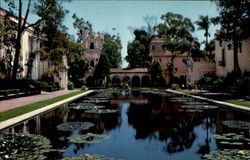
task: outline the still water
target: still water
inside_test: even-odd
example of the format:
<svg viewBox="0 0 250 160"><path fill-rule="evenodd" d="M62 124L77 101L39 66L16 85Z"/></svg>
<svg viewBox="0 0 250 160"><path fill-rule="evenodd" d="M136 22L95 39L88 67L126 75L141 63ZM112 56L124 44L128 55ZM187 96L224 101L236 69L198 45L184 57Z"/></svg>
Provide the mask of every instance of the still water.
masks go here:
<svg viewBox="0 0 250 160"><path fill-rule="evenodd" d="M48 138L55 149L62 149L66 152L49 154L50 159L61 159L64 157L70 157L79 156L86 153L103 155L110 157L128 160L201 160L203 155L215 150L221 150L220 146L214 138L214 134L219 134L235 132L245 132L244 134L249 136L248 130L238 130L222 125L222 121L227 120L241 120L250 122L249 113L241 112L222 107L217 109L202 111L198 110L182 111L181 106L185 105L185 102L173 102L169 99L181 96L168 93L162 95L149 93L144 94L139 91L127 92L123 91L119 91L110 95L108 102L99 103L98 105L103 105L111 109L117 109L119 113L103 114L99 114L87 113L83 110L79 109L73 109L69 108L69 104L66 104L46 113L42 114L6 130L7 131L36 134L42 135ZM103 134L109 136L109 138L97 144L84 144L71 143L67 138L73 135L87 134L87 133ZM66 122L91 122L95 125L88 130L58 131L57 126ZM78 103L90 98L96 94L93 94L71 103ZM192 101L197 102L197 100Z"/></svg>

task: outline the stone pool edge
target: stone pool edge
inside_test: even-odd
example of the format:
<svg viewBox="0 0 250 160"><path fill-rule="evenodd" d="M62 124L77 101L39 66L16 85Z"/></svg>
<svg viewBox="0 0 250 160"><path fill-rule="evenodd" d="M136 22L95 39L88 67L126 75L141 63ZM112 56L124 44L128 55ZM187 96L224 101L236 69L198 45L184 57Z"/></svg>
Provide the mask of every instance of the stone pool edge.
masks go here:
<svg viewBox="0 0 250 160"><path fill-rule="evenodd" d="M77 99L87 95L95 91L93 90L89 90L85 92L63 100L52 104L48 105L36 110L29 112L13 118L6 120L2 122L0 122L0 130L2 130L19 123L26 120L43 113L47 111L55 108L63 104Z"/></svg>
<svg viewBox="0 0 250 160"><path fill-rule="evenodd" d="M187 96L198 99L203 100L217 104L226 106L232 108L245 111L250 112L250 108L238 105L225 102L220 101L207 98L199 96L195 96L195 95L188 94L173 90L169 89L168 89L165 91L175 93Z"/></svg>

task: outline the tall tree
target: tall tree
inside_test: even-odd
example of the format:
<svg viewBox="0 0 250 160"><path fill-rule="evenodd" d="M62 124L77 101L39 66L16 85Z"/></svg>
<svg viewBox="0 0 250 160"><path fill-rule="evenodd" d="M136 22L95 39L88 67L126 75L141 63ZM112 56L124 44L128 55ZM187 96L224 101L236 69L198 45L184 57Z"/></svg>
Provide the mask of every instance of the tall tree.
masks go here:
<svg viewBox="0 0 250 160"><path fill-rule="evenodd" d="M151 14L151 16L147 15L148 16L143 17L143 19L147 26L145 27L143 27L146 32L147 32L150 37L154 35L155 33L155 27L157 24L157 18L156 16L152 16Z"/></svg>
<svg viewBox="0 0 250 160"><path fill-rule="evenodd" d="M51 11L55 10L54 4L59 3L59 1L53 0L42 0L34 1L30 0L26 1L27 6L24 8L26 8L25 12L23 5L24 5L23 0L17 0L19 1L11 0L4 0L4 2L8 4L9 8L10 17L13 16L17 17L16 20L16 25L15 30L16 34L15 38L13 42L15 47L15 51L14 58L12 73L12 80L16 80L18 67L19 65L19 61L21 50L21 42L22 36L25 30L31 27L35 27L39 24L44 20L46 19L46 13L48 17L52 17L55 16L51 14L50 15ZM35 8L36 12L40 18L36 22L31 24L27 23L28 18L31 12L32 6ZM17 13L13 12L17 9ZM43 16L39 15L39 14L43 13ZM53 32L53 29L50 31Z"/></svg>
<svg viewBox="0 0 250 160"><path fill-rule="evenodd" d="M149 67L151 62L151 58L149 55L149 45L151 37L146 31L140 29L136 29L135 31L134 29L134 34L135 38L132 42L128 44L127 50L127 54L128 54L125 58L128 63L129 63L129 67L134 68L140 68Z"/></svg>
<svg viewBox="0 0 250 160"><path fill-rule="evenodd" d="M176 56L185 52L190 52L191 49L193 44L194 39L190 33L194 32L194 27L190 19L186 18L179 14L176 14L169 12L164 15L160 16L163 21L165 21L157 26L157 31L159 36L165 38L165 40L164 47L171 52L172 56L170 61L167 66L169 71L170 83L172 82L172 79L174 75L174 60Z"/></svg>
<svg viewBox="0 0 250 160"><path fill-rule="evenodd" d="M150 69L151 79L152 85L158 87L160 87L165 85L165 81L163 73L163 68L160 61L158 60L154 60Z"/></svg>
<svg viewBox="0 0 250 160"><path fill-rule="evenodd" d="M23 0L18 0L18 7L16 7L15 3L17 3L13 0L3 0L8 4L9 8L9 11L11 15L8 16L13 16L13 15L17 17L17 24L15 28L16 34L16 36L13 42L15 47L14 61L13 65L12 74L12 80L16 80L17 73L19 62L20 53L21 47L21 39L24 31L31 26L36 24L41 21L39 20L33 24L28 24L27 21L30 11L32 1L30 0L28 0L26 8L27 8L25 12L24 13L23 4ZM17 9L17 13L14 12L15 9ZM21 16L25 15L24 18Z"/></svg>
<svg viewBox="0 0 250 160"><path fill-rule="evenodd" d="M94 76L96 80L97 85L103 85L101 84L105 79L105 77L109 74L110 70L111 63L110 63L107 55L105 54L101 54L100 59L95 69Z"/></svg>
<svg viewBox="0 0 250 160"><path fill-rule="evenodd" d="M122 61L121 60L121 47L122 49L120 38L119 36L112 36L108 34L105 34L103 46L102 50L102 54L105 54L107 57L110 63L110 67L112 68L116 68L120 66Z"/></svg>
<svg viewBox="0 0 250 160"><path fill-rule="evenodd" d="M78 35L77 41L78 43L82 43L84 39L84 35L88 33L93 33L92 26L92 25L89 21L85 21L83 18L79 18L76 14L73 14L72 18L74 19L73 25L76 30L77 28L77 37Z"/></svg>
<svg viewBox="0 0 250 160"><path fill-rule="evenodd" d="M214 1L217 5L219 12L220 16L217 19L221 26L221 30L220 31L217 35L217 39L228 42L228 46L230 49L232 45L233 50L234 60L234 69L233 71L238 74L242 73L241 72L238 59L238 51L241 44L243 40L249 38L250 34L249 25L250 27L250 1L248 0L222 0L218 1Z"/></svg>
<svg viewBox="0 0 250 160"><path fill-rule="evenodd" d="M2 50L2 56L0 60L1 65L1 69L0 72L2 73L2 77L5 78L11 78L11 71L13 66L12 61L13 63L13 55L15 47L13 42L15 41L16 35L15 29L16 25L16 23L15 23L9 19L9 15L6 15L2 21L0 21L0 50Z"/></svg>
<svg viewBox="0 0 250 160"><path fill-rule="evenodd" d="M86 58L83 55L83 45L69 40L68 42L68 46L64 46L67 47L69 51L68 51L67 55L69 70L68 69L69 80L71 80L74 84L74 86L79 87L82 85L79 80L84 76L84 74L88 67L88 63Z"/></svg>
<svg viewBox="0 0 250 160"><path fill-rule="evenodd" d="M206 53L207 55L208 49L208 39L210 36L209 29L211 22L209 16L208 18L208 14L207 16L200 15L199 18L200 19L196 21L195 24L198 25L198 30L203 30L205 31L204 35L206 39L205 41L205 45Z"/></svg>

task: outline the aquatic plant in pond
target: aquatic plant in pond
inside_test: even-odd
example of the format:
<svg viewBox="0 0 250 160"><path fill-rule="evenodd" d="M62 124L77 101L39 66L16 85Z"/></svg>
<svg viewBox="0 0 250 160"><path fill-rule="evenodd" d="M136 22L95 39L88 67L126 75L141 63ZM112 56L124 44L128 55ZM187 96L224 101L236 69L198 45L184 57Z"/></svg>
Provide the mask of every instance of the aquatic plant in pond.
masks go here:
<svg viewBox="0 0 250 160"><path fill-rule="evenodd" d="M78 106L73 106L68 108L79 110L93 110L91 109L96 110L97 110L105 108L105 106L97 105L86 106L76 105Z"/></svg>
<svg viewBox="0 0 250 160"><path fill-rule="evenodd" d="M47 138L39 135L30 134L10 133L4 133L0 135L0 159L4 160L11 159L25 160L34 159L41 160L46 159L46 156L43 154L51 151L51 147L50 142Z"/></svg>
<svg viewBox="0 0 250 160"><path fill-rule="evenodd" d="M66 122L68 123L63 123L57 126L57 129L61 131L66 131L81 130L86 130L94 126L94 124L90 122Z"/></svg>
<svg viewBox="0 0 250 160"><path fill-rule="evenodd" d="M250 146L250 139L249 139L243 135L245 133L240 134L234 133L225 133L227 134L218 135L220 134L214 135L214 137L217 141L218 140L221 145L223 145L223 149L228 148L233 148L237 149L246 147L246 145L248 149Z"/></svg>
<svg viewBox="0 0 250 160"><path fill-rule="evenodd" d="M171 100L169 101L174 102L190 102L195 100L193 98L185 97L173 97L169 99Z"/></svg>
<svg viewBox="0 0 250 160"><path fill-rule="evenodd" d="M106 100L102 99L104 100L100 99L91 99L87 100L83 100L84 103L108 103L109 101L110 100Z"/></svg>
<svg viewBox="0 0 250 160"><path fill-rule="evenodd" d="M207 105L209 103L205 102L185 102L185 104L190 105Z"/></svg>
<svg viewBox="0 0 250 160"><path fill-rule="evenodd" d="M83 154L85 155L81 155L80 157L68 157L61 159L64 160L121 160L123 159L118 159L114 158L106 157L102 155L94 154Z"/></svg>
<svg viewBox="0 0 250 160"><path fill-rule="evenodd" d="M84 112L88 113L101 114L106 114L117 113L118 111L119 110L111 109L99 109L97 110L93 109L91 110L87 110Z"/></svg>
<svg viewBox="0 0 250 160"><path fill-rule="evenodd" d="M250 158L250 150L243 150L231 149L233 150L229 149L226 149L222 151L213 151L208 154L204 155L204 158L208 160L249 160Z"/></svg>
<svg viewBox="0 0 250 160"><path fill-rule="evenodd" d="M180 107L183 109L187 109L202 110L207 110L218 109L218 106L210 105L184 105Z"/></svg>
<svg viewBox="0 0 250 160"><path fill-rule="evenodd" d="M243 121L237 120L225 120L227 121L222 121L222 124L230 128L241 129L250 129L250 122Z"/></svg>
<svg viewBox="0 0 250 160"><path fill-rule="evenodd" d="M79 106L77 105L84 106L92 106L96 104L92 103L83 103L79 102L81 103L71 103L69 104L70 108L72 106Z"/></svg>
<svg viewBox="0 0 250 160"><path fill-rule="evenodd" d="M68 138L69 140L69 142L76 143L85 143L92 144L99 143L109 138L110 138L110 136L98 134L88 133L89 134L81 135L75 135Z"/></svg>

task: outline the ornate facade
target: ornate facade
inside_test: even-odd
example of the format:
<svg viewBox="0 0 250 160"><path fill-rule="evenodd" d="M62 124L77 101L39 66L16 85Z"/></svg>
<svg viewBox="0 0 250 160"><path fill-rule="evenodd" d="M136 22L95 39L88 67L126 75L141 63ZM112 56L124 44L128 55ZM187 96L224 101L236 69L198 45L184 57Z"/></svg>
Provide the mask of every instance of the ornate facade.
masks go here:
<svg viewBox="0 0 250 160"><path fill-rule="evenodd" d="M164 38L159 38L155 37L157 38L153 38L150 43L149 55L152 56L153 60L157 59L158 60L161 62L164 72L164 77L167 83L169 83L169 79L168 68L167 66L170 61L171 63L172 53L165 48L164 47L163 45L165 40ZM188 55L186 52L175 57L174 62L174 76L180 78L181 76L185 77L186 76L187 68L185 62L188 56Z"/></svg>
<svg viewBox="0 0 250 160"><path fill-rule="evenodd" d="M228 42L222 41L216 41L215 44L215 51L216 71L216 75L219 76L225 77L227 74L233 71L234 63L234 61L233 48L230 49L228 46ZM242 41L239 46L238 53L238 58L239 66L241 70L242 73L246 72L250 72L250 38L247 39Z"/></svg>
<svg viewBox="0 0 250 160"><path fill-rule="evenodd" d="M83 46L84 44L84 57L88 60L89 66L88 70L85 73L84 78L83 80L85 84L89 86L93 86L94 85L94 81L93 77L95 66L98 64L101 53L103 47L104 39L104 35L103 33L91 34L89 33L84 36Z"/></svg>
<svg viewBox="0 0 250 160"><path fill-rule="evenodd" d="M53 65L47 60L42 61L40 58L40 52L39 54L40 47L40 43L39 36L35 33L33 28L29 26L23 33L21 39L21 49L19 61L20 67L17 77L18 78L26 78L35 80L40 79L43 75L45 73L49 71L57 71L57 74L54 75L55 82L59 83L60 88L64 89L67 88L68 81L68 77L67 70L59 70L57 65ZM0 57L4 57L6 53L5 51L7 47L2 44L0 44ZM4 16L8 13L7 11L1 8L0 9L0 21L4 21ZM63 58L63 64L66 68L68 67L67 63L67 59L65 55ZM10 20L16 23L17 23L17 17L13 16L9 16ZM13 47L12 53L12 57L14 57L14 49ZM5 75L9 77L10 73L8 73L9 75Z"/></svg>

